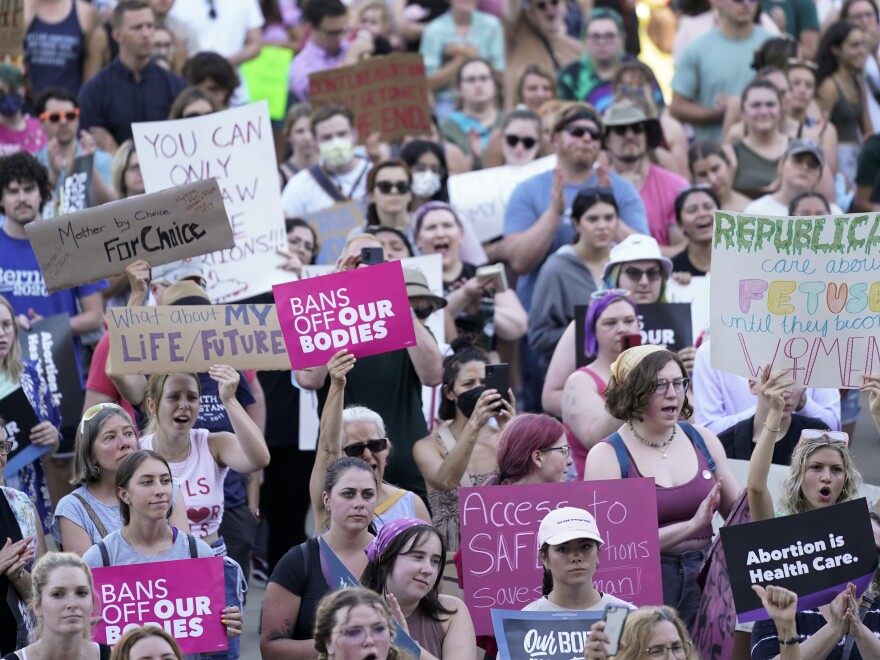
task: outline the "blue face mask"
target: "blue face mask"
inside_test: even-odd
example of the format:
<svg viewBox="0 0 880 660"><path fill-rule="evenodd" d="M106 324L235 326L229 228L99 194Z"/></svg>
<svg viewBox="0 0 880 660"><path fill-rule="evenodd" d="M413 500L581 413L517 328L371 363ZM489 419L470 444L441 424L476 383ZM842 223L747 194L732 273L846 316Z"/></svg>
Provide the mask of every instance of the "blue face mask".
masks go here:
<svg viewBox="0 0 880 660"><path fill-rule="evenodd" d="M1 98L0 99L0 115L7 116L14 116L20 112L23 104L23 97L21 94L13 93L8 93Z"/></svg>

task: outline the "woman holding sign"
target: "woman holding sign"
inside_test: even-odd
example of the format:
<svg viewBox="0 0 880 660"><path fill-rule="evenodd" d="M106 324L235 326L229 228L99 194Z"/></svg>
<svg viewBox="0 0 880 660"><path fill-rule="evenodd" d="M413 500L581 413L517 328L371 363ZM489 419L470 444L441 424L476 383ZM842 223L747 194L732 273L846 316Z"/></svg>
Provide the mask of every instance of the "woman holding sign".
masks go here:
<svg viewBox="0 0 880 660"><path fill-rule="evenodd" d="M712 517L717 509L725 517L736 499L739 490L736 480L729 467L723 446L710 430L679 421L691 417L693 410L686 395L690 381L683 362L676 354L657 346L645 345L623 351L611 367L612 377L605 393L607 410L611 415L626 422L610 437L593 447L586 462L585 480L653 477L656 485L662 580L664 603L677 608L688 627L693 622L701 597L696 575L706 556L712 539Z"/></svg>

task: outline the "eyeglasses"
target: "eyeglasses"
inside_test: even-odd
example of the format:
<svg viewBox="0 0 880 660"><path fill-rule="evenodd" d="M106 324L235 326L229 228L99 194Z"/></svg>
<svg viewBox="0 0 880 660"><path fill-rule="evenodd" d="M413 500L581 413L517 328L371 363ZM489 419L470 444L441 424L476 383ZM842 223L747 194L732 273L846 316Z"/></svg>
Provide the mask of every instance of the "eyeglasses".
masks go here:
<svg viewBox="0 0 880 660"><path fill-rule="evenodd" d="M598 128L593 126L574 126L570 125L563 128L563 130L574 138L581 138L585 135L589 135L592 140L600 140L601 134Z"/></svg>
<svg viewBox="0 0 880 660"><path fill-rule="evenodd" d="M845 432L840 431L822 430L808 429L801 432L801 440L824 440L834 442L848 443L849 439L849 435Z"/></svg>
<svg viewBox="0 0 880 660"><path fill-rule="evenodd" d="M357 458L362 456L367 449L373 454L379 453L386 450L388 446L388 438L380 438L378 439L372 439L365 442L361 442L353 443L343 447L343 452L349 457Z"/></svg>
<svg viewBox="0 0 880 660"><path fill-rule="evenodd" d="M549 6L553 7L557 7L560 0L540 0L534 3L535 8L540 11L545 11Z"/></svg>
<svg viewBox="0 0 880 660"><path fill-rule="evenodd" d="M84 429L85 423L93 418L102 410L106 408L114 409L124 413L124 411L118 404L110 402L105 402L94 405L86 410L82 417L80 427L80 434L84 434Z"/></svg>
<svg viewBox="0 0 880 660"><path fill-rule="evenodd" d="M0 455L6 455L10 454L13 448L13 444L14 444L12 440L2 440L0 443Z"/></svg>
<svg viewBox="0 0 880 660"><path fill-rule="evenodd" d="M593 33L587 35L587 41L594 43L610 43L615 39L619 37L619 33L615 32L608 32L604 33Z"/></svg>
<svg viewBox="0 0 880 660"><path fill-rule="evenodd" d="M216 20L218 15L216 9L215 5L214 0L207 0L209 5L209 10L208 15L211 20Z"/></svg>
<svg viewBox="0 0 880 660"><path fill-rule="evenodd" d="M314 253L315 249L315 245L311 242L305 241L299 237L296 237L288 239L288 245L292 248L297 249L301 248L306 251L310 253Z"/></svg>
<svg viewBox="0 0 880 660"><path fill-rule="evenodd" d="M645 270L640 269L633 266L629 266L623 269L623 273L632 281L637 282L641 281L642 277L646 276L649 282L654 282L660 279L662 275L661 269L656 267Z"/></svg>
<svg viewBox="0 0 880 660"><path fill-rule="evenodd" d="M394 190L399 194L405 194L410 192L410 184L406 181L398 181L394 182L388 181L375 182L375 186L382 194L390 194Z"/></svg>
<svg viewBox="0 0 880 660"><path fill-rule="evenodd" d="M539 451L542 453L553 451L560 451L566 459L570 456L570 452L571 450L569 445L564 445L559 447L554 447L542 449Z"/></svg>
<svg viewBox="0 0 880 660"><path fill-rule="evenodd" d="M346 642L350 643L354 645L359 645L364 643L369 633L373 639L383 639L391 634L386 624L376 624L369 628L359 626L347 628L339 631L340 635L345 638Z"/></svg>
<svg viewBox="0 0 880 660"><path fill-rule="evenodd" d="M667 657L670 651L675 658L682 658L686 657L691 645L689 642L676 642L669 646L665 646L661 645L653 646L645 650L644 653L647 657L658 659Z"/></svg>
<svg viewBox="0 0 880 660"><path fill-rule="evenodd" d="M530 137L525 137L509 134L504 136L507 145L512 148L516 147L521 141L525 149L532 149L537 143L537 139Z"/></svg>
<svg viewBox="0 0 880 660"><path fill-rule="evenodd" d="M591 295L591 300L597 300L602 298L608 295L613 295L623 297L627 297L632 293L628 290L619 288L614 288L610 289L606 289L594 291Z"/></svg>
<svg viewBox="0 0 880 660"><path fill-rule="evenodd" d="M672 380L658 379L655 383L654 393L660 395L665 395L668 391L669 386L672 385L673 389L676 394L680 394L685 392L689 389L690 379L688 378L683 378Z"/></svg>
<svg viewBox="0 0 880 660"><path fill-rule="evenodd" d="M609 130L616 135L621 136L625 136L627 132L631 132L636 135L640 135L646 133L646 127L645 123L641 122L636 124L617 126L610 126Z"/></svg>
<svg viewBox="0 0 880 660"><path fill-rule="evenodd" d="M80 110L77 108L62 112L44 112L39 115L39 119L43 120L47 120L51 123L59 123L63 120L67 122L71 122L78 118L80 114Z"/></svg>

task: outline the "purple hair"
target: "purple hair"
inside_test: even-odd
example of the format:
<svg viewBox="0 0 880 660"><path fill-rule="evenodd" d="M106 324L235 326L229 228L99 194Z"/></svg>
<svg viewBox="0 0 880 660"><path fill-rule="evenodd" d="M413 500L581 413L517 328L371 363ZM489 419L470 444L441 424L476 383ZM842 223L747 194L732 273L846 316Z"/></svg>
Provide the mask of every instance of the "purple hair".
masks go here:
<svg viewBox="0 0 880 660"><path fill-rule="evenodd" d="M445 210L451 213L455 221L459 227L463 228L463 224L459 216L452 206L447 203L440 201L430 201L422 205L416 212L413 224L413 237L416 238L421 229L424 218L429 213L436 210Z"/></svg>
<svg viewBox="0 0 880 660"><path fill-rule="evenodd" d="M598 348L595 329L598 319L605 310L612 304L621 300L627 302L633 309L637 315L638 309L635 303L626 296L622 296L612 291L610 291L600 298L592 300L586 312L585 317L584 333L585 337L584 346L585 356L595 356L598 352Z"/></svg>

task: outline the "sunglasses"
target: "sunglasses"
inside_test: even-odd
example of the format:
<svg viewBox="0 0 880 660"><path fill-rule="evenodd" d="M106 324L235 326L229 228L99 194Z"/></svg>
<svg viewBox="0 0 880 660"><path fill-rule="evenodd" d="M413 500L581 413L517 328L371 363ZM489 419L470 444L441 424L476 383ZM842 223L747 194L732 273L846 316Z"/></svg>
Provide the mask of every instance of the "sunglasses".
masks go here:
<svg viewBox="0 0 880 660"><path fill-rule="evenodd" d="M636 135L640 135L646 133L646 125L643 123L637 123L637 124L614 126L609 127L610 132L619 136L625 136L627 132L631 132Z"/></svg>
<svg viewBox="0 0 880 660"><path fill-rule="evenodd" d="M399 194L405 194L410 192L410 184L405 181L398 181L394 182L386 181L379 181L381 182L376 182L375 187L384 194L390 194L394 190Z"/></svg>
<svg viewBox="0 0 880 660"><path fill-rule="evenodd" d="M84 429L85 423L93 418L102 410L106 408L111 408L123 412L125 411L118 404L110 402L103 402L95 405L86 410L82 417L80 427L80 435L84 434Z"/></svg>
<svg viewBox="0 0 880 660"><path fill-rule="evenodd" d="M660 279L662 272L660 268L652 268L645 270L630 266L623 269L623 273L634 282L641 281L642 277L646 276L649 282L654 282Z"/></svg>
<svg viewBox="0 0 880 660"><path fill-rule="evenodd" d="M613 295L623 297L627 297L632 293L628 290L619 288L614 288L608 289L594 291L591 295L591 300L597 300L602 298L608 295Z"/></svg>
<svg viewBox="0 0 880 660"><path fill-rule="evenodd" d="M13 440L2 440L0 443L0 455L6 455L10 454L13 448Z"/></svg>
<svg viewBox="0 0 880 660"><path fill-rule="evenodd" d="M365 442L357 442L343 447L343 452L349 457L358 458L363 456L365 450L369 450L372 454L376 454L386 450L388 446L388 438L380 438L378 439L372 439Z"/></svg>
<svg viewBox="0 0 880 660"><path fill-rule="evenodd" d="M43 120L47 120L52 123L58 123L64 120L67 122L71 122L78 118L80 114L80 110L76 108L74 109L62 112L44 112L39 115L39 119Z"/></svg>
<svg viewBox="0 0 880 660"><path fill-rule="evenodd" d="M560 0L540 0L534 3L535 8L540 11L544 11L549 7L557 7Z"/></svg>
<svg viewBox="0 0 880 660"><path fill-rule="evenodd" d="M808 429L802 431L800 440L824 440L834 442L848 443L849 439L849 435L845 432L840 431L822 430Z"/></svg>
<svg viewBox="0 0 880 660"><path fill-rule="evenodd" d="M585 135L589 135L592 140L600 140L601 134L598 128L590 126L566 126L563 130L574 138L581 138Z"/></svg>
<svg viewBox="0 0 880 660"><path fill-rule="evenodd" d="M516 147L521 141L526 149L532 149L537 143L537 139L530 137L523 137L511 134L509 134L504 136L507 145L512 148Z"/></svg>

